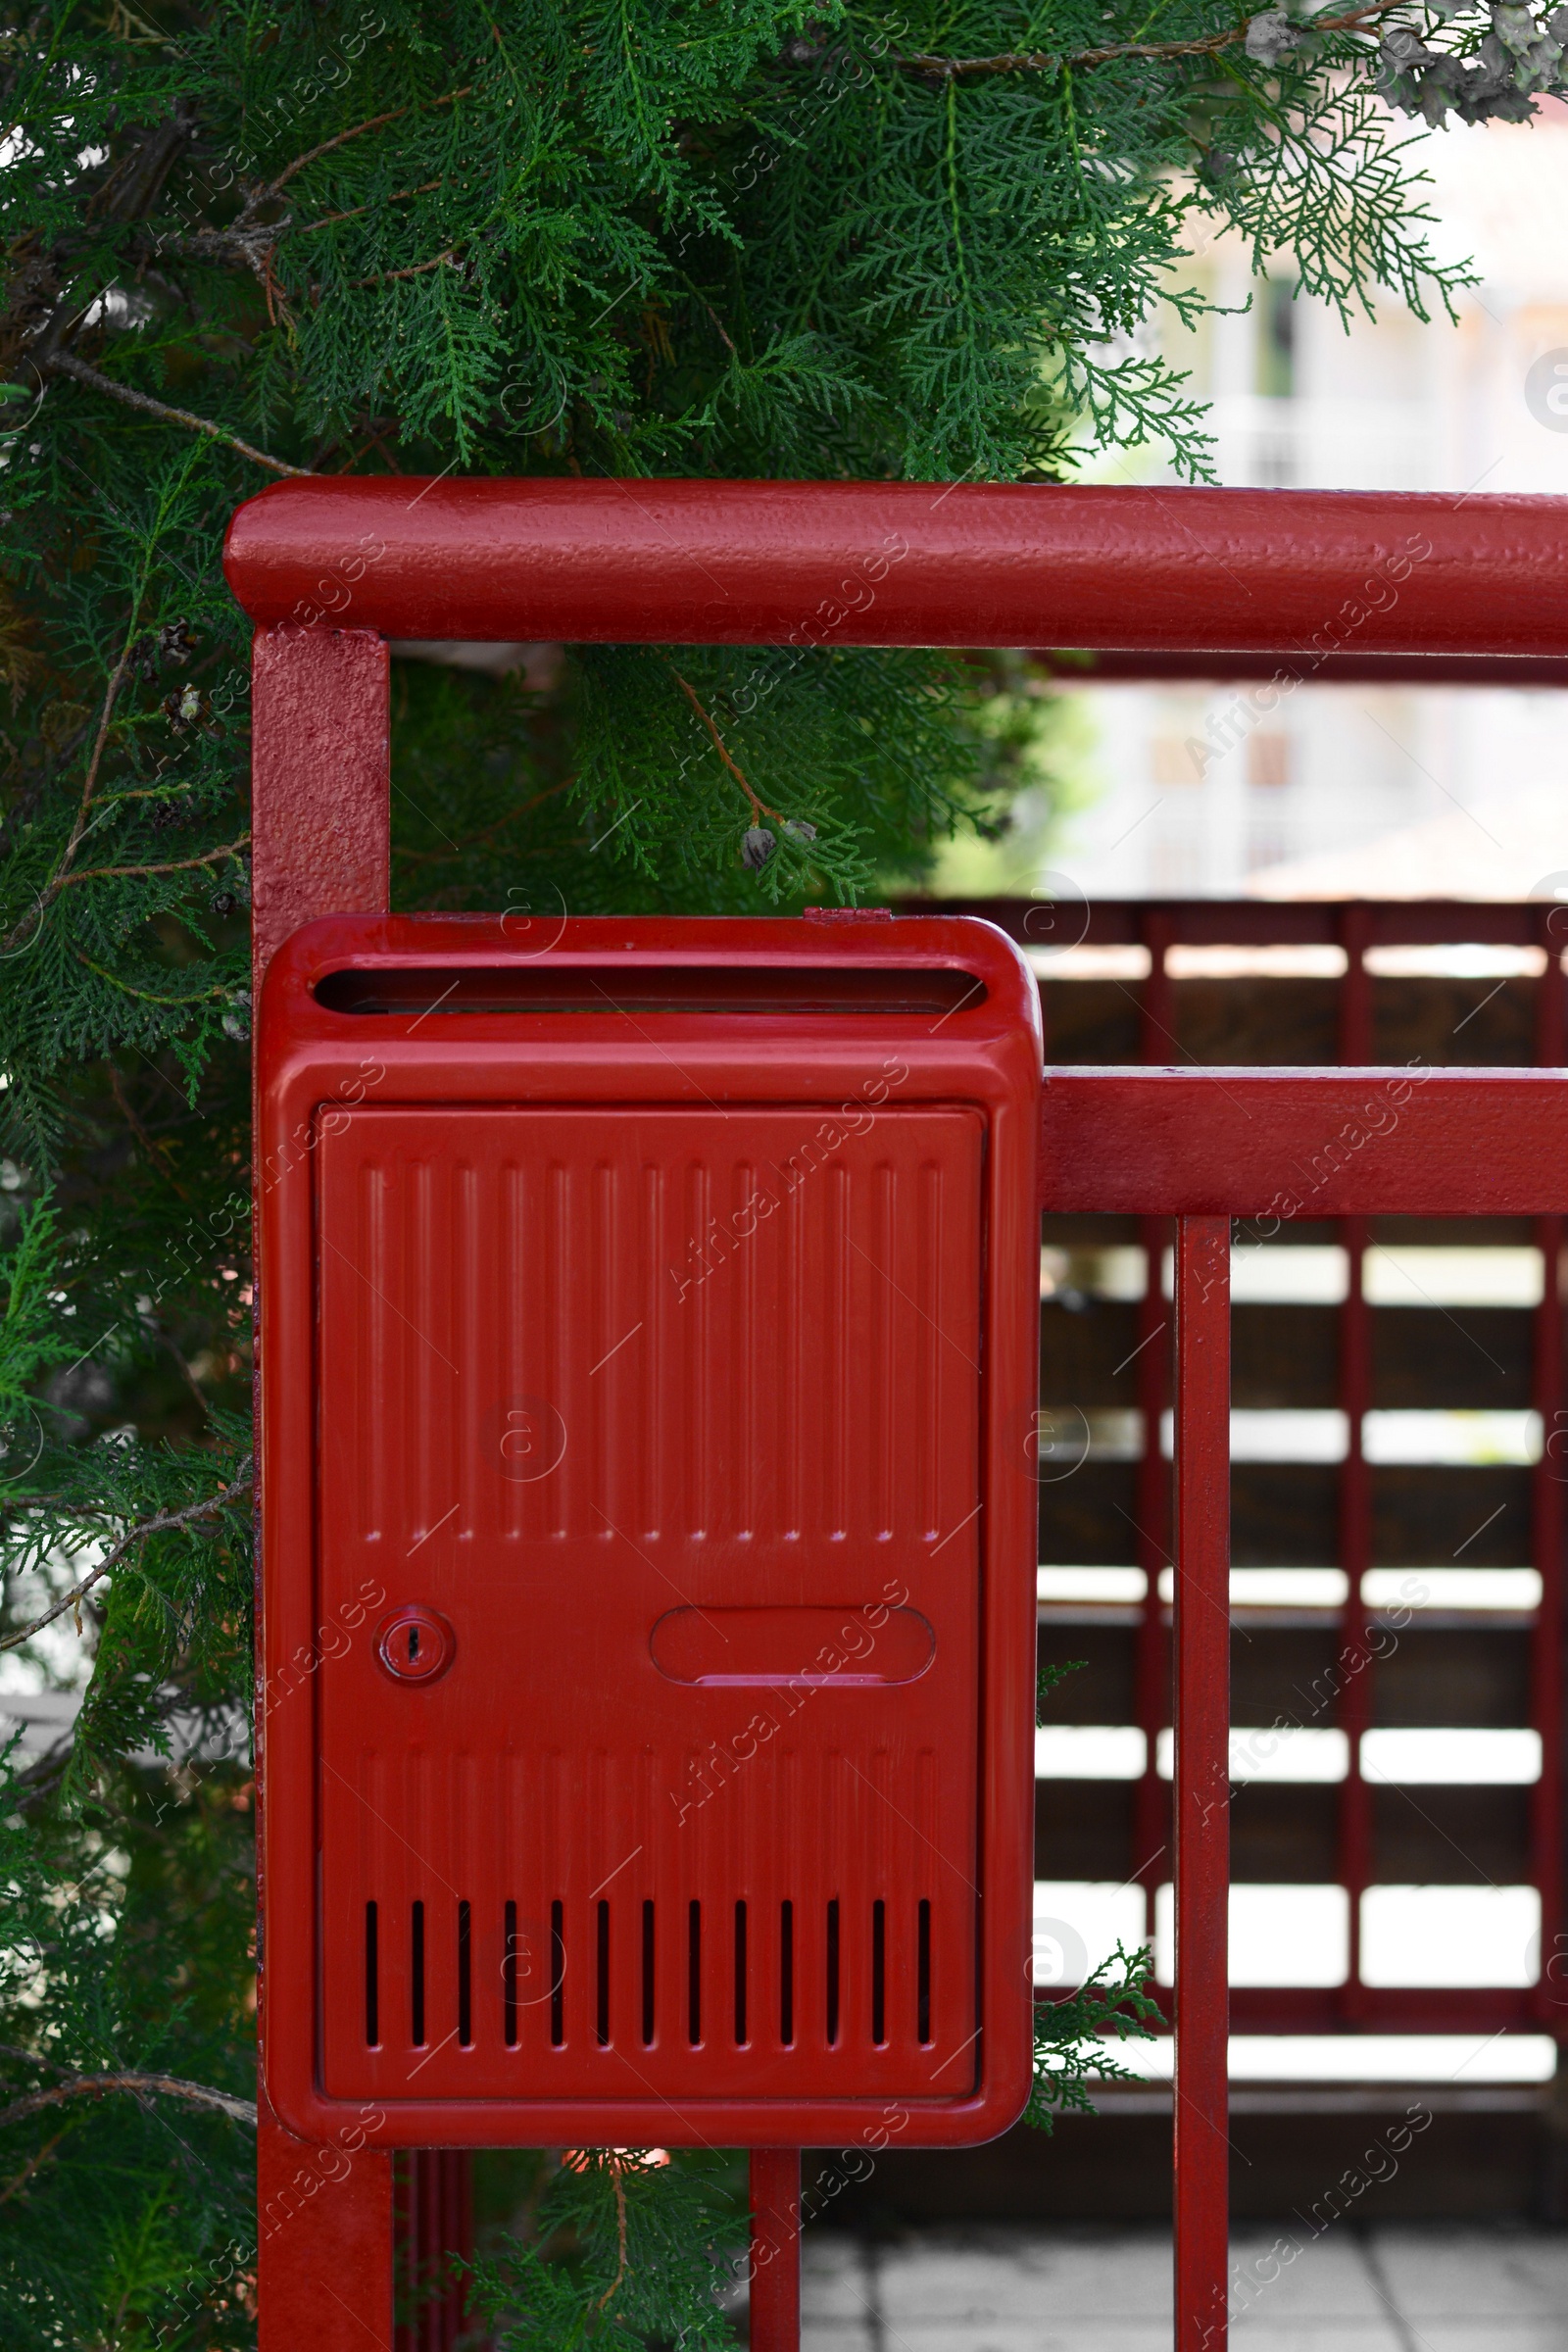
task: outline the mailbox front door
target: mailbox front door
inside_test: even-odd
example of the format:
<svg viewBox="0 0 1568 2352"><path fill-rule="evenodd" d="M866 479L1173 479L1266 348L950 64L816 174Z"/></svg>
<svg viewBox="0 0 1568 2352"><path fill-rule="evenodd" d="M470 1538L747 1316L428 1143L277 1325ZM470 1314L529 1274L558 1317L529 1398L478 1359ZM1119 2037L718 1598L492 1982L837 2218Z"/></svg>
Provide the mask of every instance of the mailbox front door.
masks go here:
<svg viewBox="0 0 1568 2352"><path fill-rule="evenodd" d="M373 1108L349 1115L318 1150L318 1602L328 1638L318 1678L322 2086L340 2098L796 2097L857 2092L960 2097L977 2080L978 1800L984 1118L967 1107L836 1111L801 1108Z"/></svg>

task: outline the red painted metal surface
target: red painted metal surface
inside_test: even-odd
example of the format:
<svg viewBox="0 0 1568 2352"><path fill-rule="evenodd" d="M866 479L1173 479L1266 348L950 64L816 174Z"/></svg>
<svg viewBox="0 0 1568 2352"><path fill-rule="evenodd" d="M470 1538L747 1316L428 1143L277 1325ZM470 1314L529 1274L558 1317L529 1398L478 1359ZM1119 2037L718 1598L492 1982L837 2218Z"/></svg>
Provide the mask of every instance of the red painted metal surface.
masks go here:
<svg viewBox="0 0 1568 2352"><path fill-rule="evenodd" d="M1223 2352L1226 2333L1228 2228L1228 1968L1230 1618L1229 1595L1230 1219L1210 1216L1178 1219L1174 1270L1175 1343L1174 1866L1176 1949L1174 2171L1176 2352Z"/></svg>
<svg viewBox="0 0 1568 2352"><path fill-rule="evenodd" d="M281 641L265 630L257 635L253 682L253 985L258 998L271 954L298 925L333 910L376 910L386 906L390 856L390 808L385 711L387 656L381 640L367 632L325 630ZM390 2352L393 2330L391 2158L376 2143L377 2120L370 2110L344 2124L324 2142L302 2141L275 2120L263 2084L258 2154L259 2248L259 2340L262 2352L364 2352L368 2343ZM270 1799L268 1685L260 1656L255 1733L262 1893L265 1900L265 1837ZM264 2057L272 2004L264 1945L258 1965L258 2023ZM265 1549L258 1544L259 1620L265 1628L268 1579ZM258 1331L258 1357L265 1361L266 1336Z"/></svg>
<svg viewBox="0 0 1568 2352"><path fill-rule="evenodd" d="M801 2307L801 2156L799 2148L753 2148L750 2163L751 2236L748 2343L749 2352L799 2352Z"/></svg>
<svg viewBox="0 0 1568 2352"><path fill-rule="evenodd" d="M463 2335L465 2296L462 2279L452 2276L452 2258L471 2259L473 2240L471 2160L466 2149L445 2148L406 2151L394 2159L394 2272L397 2314L393 2352L454 2352Z"/></svg>
<svg viewBox="0 0 1568 2352"><path fill-rule="evenodd" d="M1264 1221L1392 1214L1427 1216L1559 1215L1568 1209L1568 1090L1555 1070L1226 1068L1210 1071L1191 1067L1156 1069L1060 1067L1048 1071L1042 1118L1041 1206L1048 1209L1154 1215L1226 1213Z"/></svg>
<svg viewBox="0 0 1568 2352"><path fill-rule="evenodd" d="M258 986L273 952L295 929L324 913L378 912L388 907L390 868L388 659L385 643L371 631L328 628L316 631L257 632L253 665L253 961Z"/></svg>
<svg viewBox="0 0 1568 2352"><path fill-rule="evenodd" d="M898 483L382 478L276 483L235 514L224 563L232 592L260 623L370 627L389 637L651 642L1028 646L1327 653L1341 650L1558 656L1568 635L1568 499L1326 492Z"/></svg>
<svg viewBox="0 0 1568 2352"><path fill-rule="evenodd" d="M307 2133L373 2105L387 2142L803 2142L848 2132L871 2102L902 2107L907 2143L964 2143L1004 2129L1027 2090L1036 1240L1032 1198L1041 1051L1036 991L1014 950L983 925L916 923L570 921L543 956L514 947L502 921L423 919L318 923L273 958L260 1022L270 1712L268 2088L280 2113ZM414 1681L377 1655L382 1622L417 1602L451 1624L455 1654L440 1677Z"/></svg>
<svg viewBox="0 0 1568 2352"><path fill-rule="evenodd" d="M911 899L901 904L904 912L965 914L987 920L1022 945L1054 954L1078 945L1331 945L1344 943L1347 905L1330 901L1085 900L1068 890L1054 899ZM1354 902L1354 911L1363 948L1451 943L1568 948L1568 906L1548 900L1522 902L1414 900ZM1140 1059L1158 1061L1169 1053L1141 1049ZM1160 1017L1168 1031L1171 1010L1165 999ZM1048 961L1041 976L1050 979L1055 966Z"/></svg>
<svg viewBox="0 0 1568 2352"><path fill-rule="evenodd" d="M373 2146L374 2113L358 2114L326 2141L302 2141L272 2117L264 2100L258 2146L258 2312L260 2352L393 2352L392 2232L393 2187L391 2159Z"/></svg>

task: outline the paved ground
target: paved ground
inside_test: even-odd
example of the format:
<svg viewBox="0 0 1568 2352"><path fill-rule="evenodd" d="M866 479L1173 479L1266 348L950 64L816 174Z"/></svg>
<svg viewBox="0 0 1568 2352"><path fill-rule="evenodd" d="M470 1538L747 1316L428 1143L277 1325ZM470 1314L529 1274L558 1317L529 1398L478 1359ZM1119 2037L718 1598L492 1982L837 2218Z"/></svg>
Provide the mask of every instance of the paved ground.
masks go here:
<svg viewBox="0 0 1568 2352"><path fill-rule="evenodd" d="M969 2228L880 2247L822 2231L807 2239L803 2352L1171 2352L1169 2240L1152 2230ZM1233 2243L1232 2335L1239 2352L1568 2352L1568 2232L1433 2225L1365 2230L1342 2223L1314 2240L1294 2222L1276 2230L1239 2230Z"/></svg>

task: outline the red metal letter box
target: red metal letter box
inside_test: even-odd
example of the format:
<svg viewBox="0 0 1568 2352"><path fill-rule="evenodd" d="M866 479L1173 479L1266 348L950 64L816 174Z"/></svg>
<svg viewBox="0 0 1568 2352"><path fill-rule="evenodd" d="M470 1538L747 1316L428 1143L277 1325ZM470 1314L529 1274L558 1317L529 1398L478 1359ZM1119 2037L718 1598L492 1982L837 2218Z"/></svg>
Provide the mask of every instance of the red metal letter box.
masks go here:
<svg viewBox="0 0 1568 2352"><path fill-rule="evenodd" d="M300 930L270 967L261 1021L266 2017L267 2089L281 2119L315 2141L374 2119L380 2144L843 2140L873 2128L907 2144L985 2139L1019 2113L1030 2069L1036 1185L1041 1046L1034 981L1009 942L984 924L941 918L734 921L339 917Z"/></svg>

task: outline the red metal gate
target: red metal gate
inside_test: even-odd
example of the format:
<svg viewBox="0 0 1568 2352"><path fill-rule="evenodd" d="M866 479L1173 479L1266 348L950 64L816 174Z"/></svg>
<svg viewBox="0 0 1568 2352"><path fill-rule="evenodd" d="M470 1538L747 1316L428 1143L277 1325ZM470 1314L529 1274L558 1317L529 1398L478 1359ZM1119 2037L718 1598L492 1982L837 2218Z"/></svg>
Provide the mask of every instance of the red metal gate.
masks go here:
<svg viewBox="0 0 1568 2352"><path fill-rule="evenodd" d="M387 638L559 638L587 641L1141 647L1292 654L1311 671L1355 644L1394 657L1554 658L1568 641L1568 501L901 484L378 481L282 484L240 511L226 551L229 581L258 625L255 683L256 975L288 933L315 914L384 909L389 860ZM1177 2334L1181 2352L1208 2352L1225 2340L1228 1278L1231 1217L1284 1215L1306 1181L1315 1216L1498 1213L1558 1219L1568 1207L1568 1095L1557 1072L1227 1071L1223 1088L1199 1073L1156 1069L1054 1072L1044 1111L1041 1205L1177 1219ZM264 2238L261 2328L268 2352L307 2340L325 2352L391 2335L391 2179L370 2107L351 2145L316 2151L263 2121ZM796 2339L795 2220L786 2166L755 2174L758 2252L787 2248L754 2304L753 2344L776 2352ZM1356 1527L1354 1449L1346 1476L1347 1543Z"/></svg>
<svg viewBox="0 0 1568 2352"><path fill-rule="evenodd" d="M1568 988L1562 966L1568 908L1553 903L1112 902L1048 908L1023 901L945 902L941 910L982 914L1027 945L1045 935L1054 944L1039 965L1047 999L1047 1060L1058 1060L1075 1041L1052 1038L1050 1001L1073 990L1050 984L1060 943L1145 952L1149 970L1137 989L1136 1034L1125 1046L1146 1067L1171 1063L1188 1053L1176 968L1185 951L1282 949L1343 953L1345 968L1311 1050L1342 1065L1368 1065L1390 1015L1375 1008L1373 968L1381 956L1456 948L1503 951L1521 966L1534 957L1540 976L1512 978L1505 1026L1484 1041L1468 1024L1504 985L1492 971L1474 980L1457 1040L1479 1057L1556 1071L1564 1061ZM1345 1415L1346 1452L1336 1472L1336 1561L1348 1583L1336 1629L1342 1661L1333 1719L1346 1736L1347 1768L1337 1801L1335 1883L1347 1890L1349 1947L1345 1983L1335 1987L1244 1986L1231 1992L1233 2026L1256 2034L1562 2032L1560 1988L1544 1974L1533 1985L1396 1987L1361 1981L1359 1898L1374 1879L1374 1787L1360 1773L1360 1736L1373 1725L1377 1612L1363 1597L1362 1575L1374 1566L1375 1478L1362 1447L1363 1415L1384 1398L1375 1381L1375 1311L1363 1292L1362 1269L1372 1233L1368 1213L1331 1218L1310 1166L1294 1171L1296 1216L1341 1243L1348 1288L1338 1309L1334 1399ZM1564 1320L1554 1278L1565 1237L1559 1215L1534 1215L1530 1233L1545 1275L1530 1318L1529 1362L1508 1401L1530 1402L1544 1440L1528 1477L1528 1559L1541 1583L1530 1631L1528 1725L1539 1737L1544 1767L1530 1791L1526 1881L1539 1893L1544 1961L1563 1913L1562 1668ZM1159 1428L1170 1394L1169 1335L1160 1267L1172 1234L1168 1217L1150 1217L1140 1227L1148 1276L1137 1312L1135 1366L1143 1443L1136 1472L1137 1563L1147 1577L1138 1632L1135 1720L1145 1736L1147 1766L1137 1788L1135 1838L1152 1936L1158 1862L1167 1837L1166 1794L1155 1764L1157 1735L1169 1719L1167 1636L1157 1580L1168 1559L1168 1472ZM1260 1074L1226 1062L1210 1082L1234 1092ZM1478 1192L1466 1217L1485 1214ZM1251 1228L1249 1245L1270 1237Z"/></svg>
<svg viewBox="0 0 1568 2352"><path fill-rule="evenodd" d="M1175 1218L1174 1643L1176 1993L1175 1998L1176 2309L1178 2352L1208 2352L1226 2339L1226 2278L1229 1806L1229 1278L1231 1220L1322 1217L1526 1215L1554 1223L1568 1207L1568 1089L1559 1070L1228 1069L1219 1073L1168 1068L1048 1069L1041 1170L1042 1208ZM1544 1934L1558 1918L1557 1776L1550 1747L1535 1809ZM1548 1689L1560 1607L1560 1544L1543 1552L1542 1684ZM1398 2023L1433 2022L1477 2012L1446 1995L1428 2005L1398 1993ZM1503 2016L1517 2024L1550 2016L1544 1980ZM1348 1487L1361 1486L1359 1443L1351 1441ZM1348 1859L1365 1885L1364 1842ZM1351 1983L1364 2017L1373 1995ZM1358 1577L1349 1608L1362 1608ZM1547 1501L1545 1538L1556 1525Z"/></svg>

